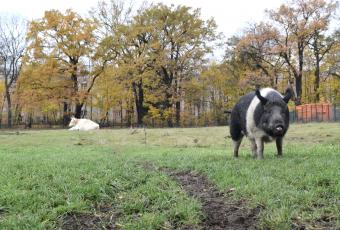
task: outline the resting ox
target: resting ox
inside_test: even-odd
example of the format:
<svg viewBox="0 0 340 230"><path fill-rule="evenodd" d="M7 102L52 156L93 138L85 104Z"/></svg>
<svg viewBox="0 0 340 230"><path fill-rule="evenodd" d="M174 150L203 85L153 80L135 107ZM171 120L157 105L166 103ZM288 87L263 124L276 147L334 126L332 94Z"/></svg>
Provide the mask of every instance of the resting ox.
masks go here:
<svg viewBox="0 0 340 230"><path fill-rule="evenodd" d="M99 129L99 124L96 123L88 119L79 119L72 117L70 123L69 122L69 127L72 127L68 130L76 130L83 131L94 130Z"/></svg>
<svg viewBox="0 0 340 230"><path fill-rule="evenodd" d="M230 133L234 143L234 156L238 158L238 153L241 142L244 135L248 137L251 143L251 148L253 156L261 159L263 158L264 142L276 141L277 152L278 156L282 156L282 140L288 129L289 125L289 112L287 104L292 95L290 90L288 88L284 96L272 88L263 88L263 89L252 92L240 98L240 99L231 111L230 128Z"/></svg>

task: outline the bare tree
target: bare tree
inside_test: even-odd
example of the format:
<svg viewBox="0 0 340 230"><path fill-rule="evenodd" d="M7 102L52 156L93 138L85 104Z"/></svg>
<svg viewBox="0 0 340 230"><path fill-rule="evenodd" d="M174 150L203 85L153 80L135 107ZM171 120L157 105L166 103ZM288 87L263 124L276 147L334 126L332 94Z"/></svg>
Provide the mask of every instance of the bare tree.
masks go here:
<svg viewBox="0 0 340 230"><path fill-rule="evenodd" d="M18 78L21 66L21 58L26 47L26 21L21 18L13 16L9 18L4 17L0 18L0 72L4 79L5 97L7 105L7 117L8 127L12 127L12 92L15 84Z"/></svg>

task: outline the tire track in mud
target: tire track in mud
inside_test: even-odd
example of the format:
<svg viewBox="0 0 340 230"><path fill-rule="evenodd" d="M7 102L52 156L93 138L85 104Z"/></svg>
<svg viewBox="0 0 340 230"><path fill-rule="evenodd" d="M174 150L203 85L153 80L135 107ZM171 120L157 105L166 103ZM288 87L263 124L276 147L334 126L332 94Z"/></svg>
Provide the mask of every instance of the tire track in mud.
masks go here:
<svg viewBox="0 0 340 230"><path fill-rule="evenodd" d="M120 213L116 212L112 209L111 205L102 206L96 207L91 211L93 212L83 213L73 212L66 214L59 219L59 227L56 229L63 230L97 230L102 229L111 230L118 229L115 222L119 217Z"/></svg>
<svg viewBox="0 0 340 230"><path fill-rule="evenodd" d="M178 183L189 196L199 200L202 206L203 217L202 222L199 226L192 226L188 225L180 226L174 224L174 229L189 230L195 229L210 230L253 230L257 229L257 217L262 207L257 207L252 209L248 207L246 200L241 199L236 201L228 196L231 194L226 194L218 190L214 184L209 181L206 177L196 172L190 171L180 171L169 168L159 168L151 163L149 162L140 162L136 164L147 170L157 171L166 174L171 178ZM120 227L115 225L115 221L122 215L116 210L112 210L112 207L108 206L103 206L99 207L96 207L94 213L70 213L62 217L59 221L59 229L67 230L70 229L120 229Z"/></svg>
<svg viewBox="0 0 340 230"><path fill-rule="evenodd" d="M238 230L245 229L250 230L257 229L257 217L262 207L257 207L253 209L248 208L245 200L241 200L235 201L227 198L225 194L217 190L215 186L205 177L197 173L190 171L178 171L168 168L159 169L168 175L180 184L187 193L188 195L197 199L201 202L204 218L200 227L202 229L217 230L221 229L228 230ZM184 226L179 229L193 229L191 226Z"/></svg>

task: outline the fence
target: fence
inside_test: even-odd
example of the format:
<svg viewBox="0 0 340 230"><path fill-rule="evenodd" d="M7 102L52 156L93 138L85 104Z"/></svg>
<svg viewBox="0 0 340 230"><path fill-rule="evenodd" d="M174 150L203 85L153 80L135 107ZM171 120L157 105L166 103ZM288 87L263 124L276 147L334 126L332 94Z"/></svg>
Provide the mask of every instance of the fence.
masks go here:
<svg viewBox="0 0 340 230"><path fill-rule="evenodd" d="M295 107L290 113L290 121L293 122L321 122L340 121L340 107L335 104L325 103L319 103L315 104L306 104L298 106Z"/></svg>

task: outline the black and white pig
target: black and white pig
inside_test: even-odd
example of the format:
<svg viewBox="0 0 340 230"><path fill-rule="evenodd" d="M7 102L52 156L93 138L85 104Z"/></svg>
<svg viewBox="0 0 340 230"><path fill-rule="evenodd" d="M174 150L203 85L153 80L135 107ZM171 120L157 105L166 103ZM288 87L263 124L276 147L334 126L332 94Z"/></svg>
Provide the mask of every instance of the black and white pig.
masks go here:
<svg viewBox="0 0 340 230"><path fill-rule="evenodd" d="M241 142L244 135L250 139L252 153L255 158L263 159L264 142L276 141L277 151L278 156L282 156L282 140L288 129L289 125L289 112L287 104L292 95L291 90L287 89L284 96L277 91L271 88L264 88L260 90L258 89L255 91L243 96L240 99L231 111L230 126L230 133L234 143L234 156L238 158L238 153Z"/></svg>

